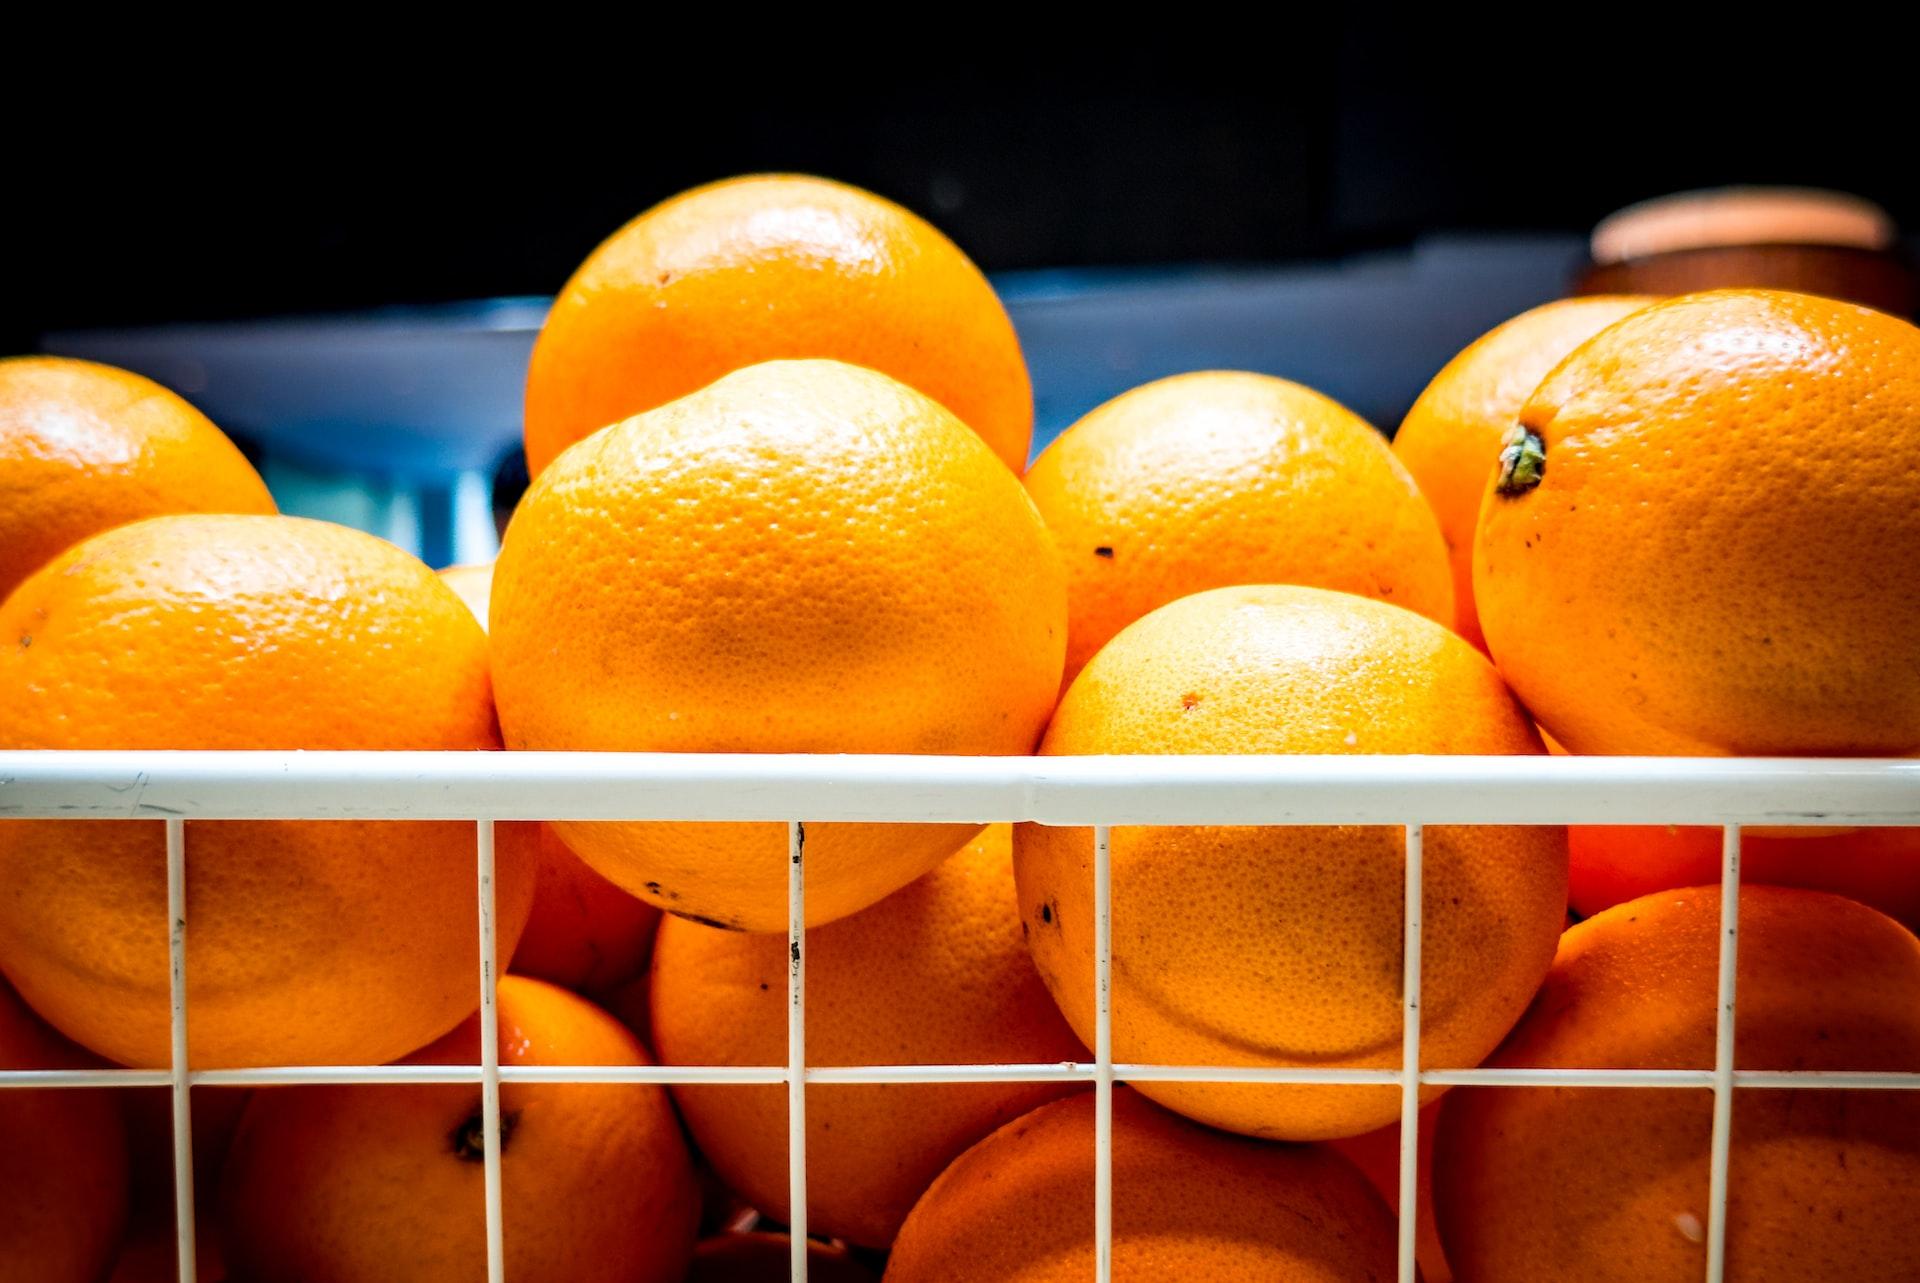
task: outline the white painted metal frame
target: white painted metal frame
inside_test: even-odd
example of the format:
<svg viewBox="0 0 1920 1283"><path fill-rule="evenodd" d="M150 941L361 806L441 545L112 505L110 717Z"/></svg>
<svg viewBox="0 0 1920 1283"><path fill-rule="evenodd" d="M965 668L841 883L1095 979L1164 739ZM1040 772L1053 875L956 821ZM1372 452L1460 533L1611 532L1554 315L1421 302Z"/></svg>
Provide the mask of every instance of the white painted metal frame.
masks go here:
<svg viewBox="0 0 1920 1283"><path fill-rule="evenodd" d="M169 1070L0 1071L0 1088L168 1086L172 1093L180 1275L194 1278L190 1097L192 1086L315 1083L479 1083L483 1100L486 1226L490 1283L503 1283L499 1087L512 1082L784 1083L788 1089L794 1280L806 1280L805 1083L1092 1081L1096 1095L1095 1200L1096 1280L1108 1283L1112 1266L1111 1106L1114 1082L1145 1080L1397 1085L1401 1093L1399 1280L1413 1281L1419 1090L1422 1085L1662 1087L1713 1091L1706 1279L1721 1283L1724 1261L1732 1099L1736 1088L1920 1089L1920 1073L1768 1072L1734 1070L1739 828L1745 825L1920 825L1920 761L1350 757L1052 759L610 754L253 753L0 753L0 818L149 818L166 822L173 1058ZM1439 823L1667 823L1723 828L1722 934L1715 1062L1706 1070L1420 1068L1419 1033L1423 825ZM785 1066L501 1067L495 1034L494 822L525 819L781 820L789 824L789 1058ZM186 820L273 819L465 819L477 823L482 1059L476 1066L371 1066L188 1070ZM1406 829L1404 1035L1400 1070L1272 1069L1115 1063L1112 1048L1110 827L1177 823L1401 825ZM1096 1037L1092 1064L812 1067L805 1066L804 823L808 821L1021 822L1094 826Z"/></svg>

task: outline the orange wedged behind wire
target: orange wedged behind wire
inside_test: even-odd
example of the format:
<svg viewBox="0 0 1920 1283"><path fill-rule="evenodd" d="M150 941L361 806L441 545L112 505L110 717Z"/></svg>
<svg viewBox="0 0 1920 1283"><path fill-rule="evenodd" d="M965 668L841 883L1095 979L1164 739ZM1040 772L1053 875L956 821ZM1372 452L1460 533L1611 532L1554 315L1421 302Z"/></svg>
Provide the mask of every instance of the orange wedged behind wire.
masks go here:
<svg viewBox="0 0 1920 1283"><path fill-rule="evenodd" d="M1127 1087L1118 1087L1112 1100L1113 1277L1117 1283L1274 1283L1354 1283L1395 1277L1395 1234L1392 1216L1363 1175L1327 1147L1267 1144L1202 1128L1161 1110ZM1095 1257L1094 1096L1084 1093L1044 1106L1004 1126L957 1159L918 1202L900 1234L887 1268L886 1283L1082 1283L1093 1276Z"/></svg>
<svg viewBox="0 0 1920 1283"><path fill-rule="evenodd" d="M495 566L491 610L493 669L503 731L509 748L599 751L1021 755L1032 751L1058 690L1066 630L1065 582L1041 519L1016 478L949 411L892 378L838 361L768 361L587 439L542 473L517 509ZM784 823L566 823L555 825L568 846L610 880L670 912L754 931L786 930L788 839ZM819 824L806 827L807 920L821 924L868 906L936 865L971 838L977 824Z"/></svg>
<svg viewBox="0 0 1920 1283"><path fill-rule="evenodd" d="M1780 291L1728 290L1681 296L1627 316L1575 349L1530 396L1484 503L1476 538L1475 588L1481 626L1501 671L1547 732L1574 754L1909 755L1920 750L1920 532L1920 327L1860 306Z"/></svg>
<svg viewBox="0 0 1920 1283"><path fill-rule="evenodd" d="M1058 1012L1034 968L1020 930L1008 825L995 825L940 867L861 913L807 934L807 1057L810 1065L1049 1063L1086 1059L1086 1051ZM807 1087L808 1228L878 1250L888 1246L917 1198L953 1157L1004 1122L1075 1087L1068 1082L891 1085L818 1084ZM653 1042L664 1064L752 1066L783 1063L786 1055L788 940L782 935L744 935L673 918L663 923L653 975ZM701 1151L735 1190L765 1214L783 1222L789 1215L786 1088L780 1086L676 1086L674 1096Z"/></svg>
<svg viewBox="0 0 1920 1283"><path fill-rule="evenodd" d="M1433 1190L1445 1253L1459 1278L1474 1283L1536 1283L1547 1278L1586 1283L1696 1283L1706 1269L1712 1095L1701 1089L1463 1087L1444 1098L1434 1153ZM1920 1094L1899 1090L1782 1089L1738 1088L1732 1114L1726 1257L1728 1280L1887 1280L1913 1278L1912 1199L1920 1184ZM1920 1071L1920 940L1885 916L1839 896L1756 885L1739 894L1736 1070ZM1568 930L1538 998L1491 1064L1535 1068L1709 1069L1714 1065L1721 927L1717 886L1654 894L1616 906Z"/></svg>
<svg viewBox="0 0 1920 1283"><path fill-rule="evenodd" d="M56 357L23 357L0 360L0 601L35 570L66 549L95 534L148 516L198 512L272 514L276 506L257 473L231 441L198 410L159 384L131 372L86 361Z"/></svg>
<svg viewBox="0 0 1920 1283"><path fill-rule="evenodd" d="M0 738L4 749L267 749L480 750L497 748L484 636L461 601L417 560L373 536L320 522L278 516L175 516L148 519L95 537L54 559L0 606ZM454 1027L478 1003L475 825L459 822L192 822L186 824L190 1057L198 1067L390 1061ZM153 820L20 820L0 827L0 966L41 1014L75 1040L122 1063L150 1067L170 1064L166 863L163 824ZM536 865L533 845L503 837L496 854L499 952L507 957L526 917Z"/></svg>
<svg viewBox="0 0 1920 1283"><path fill-rule="evenodd" d="M882 371L941 403L981 436L1005 465L1017 472L1026 464L1034 415L1028 374L1013 325L986 278L951 241L919 217L871 193L826 179L778 174L737 178L691 189L638 216L597 248L560 291L533 351L526 389L525 432L529 469L536 478L566 447L601 428L694 392L733 370L774 359L832 358Z"/></svg>
<svg viewBox="0 0 1920 1283"><path fill-rule="evenodd" d="M1395 826L1129 826L1112 830L1113 1056L1122 1063L1398 1069L1402 1062L1404 832ZM1348 594L1291 586L1246 586L1196 594L1161 608L1125 629L1082 672L1061 702L1040 749L1047 756L1121 754L1535 754L1543 751L1531 725L1485 657L1449 630L1408 610ZM1556 826L1444 826L1425 828L1421 1053L1427 1067L1469 1067L1493 1050L1525 1008L1550 963L1564 916L1567 869L1564 831ZM1097 1020L1093 980L1092 829L1026 824L1016 829L1016 875L1035 964L1076 1032L1091 1042ZM1207 1124L1272 1139L1311 1140L1362 1134L1399 1117L1398 1087L1141 1081L1138 1091Z"/></svg>
<svg viewBox="0 0 1920 1283"><path fill-rule="evenodd" d="M219 1201L223 1239L236 1277L297 1283L388 1279L419 1283L468 1283L487 1278L481 1086L470 1084L300 1086L257 1091L245 1112L223 1175ZM699 1216L697 1190L684 1141L663 1088L636 1084L506 1083L500 1090L501 1179L506 1279L528 1283L680 1283L691 1254ZM541 981L507 976L498 988L499 1059L503 1066L636 1066L649 1061L619 1022L585 1000ZM408 1063L473 1066L481 1058L477 1015Z"/></svg>
<svg viewBox="0 0 1920 1283"><path fill-rule="evenodd" d="M129 1211L129 1146L116 1094L94 1089L0 1089L0 1283L96 1283L116 1258ZM49 1029L0 981L0 1071L95 1068L100 1064Z"/></svg>

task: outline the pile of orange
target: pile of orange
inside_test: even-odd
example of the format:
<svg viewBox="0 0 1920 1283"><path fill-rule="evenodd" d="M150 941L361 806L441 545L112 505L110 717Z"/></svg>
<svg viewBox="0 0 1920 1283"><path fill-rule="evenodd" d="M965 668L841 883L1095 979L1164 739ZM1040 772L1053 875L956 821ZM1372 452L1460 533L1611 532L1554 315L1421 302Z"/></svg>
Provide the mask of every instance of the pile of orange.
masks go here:
<svg viewBox="0 0 1920 1283"><path fill-rule="evenodd" d="M1259 373L1205 370L1144 385L1090 411L1030 462L1034 403L1017 335L985 276L933 226L868 192L801 176L761 176L700 187L642 214L593 252L557 297L528 371L524 429L533 478L492 565L433 570L369 535L276 512L242 453L189 404L135 374L57 358L0 361L0 749L421 749L977 755L1354 754L1920 756L1920 331L1898 318L1808 295L1756 291L1566 300L1514 317L1440 370L1391 443L1313 389ZM784 824L502 824L496 850L501 1162L507 1276L522 1283L750 1283L783 1277L798 1245L818 1278L916 1283L1076 1283L1093 1272L1094 1096L1072 1081L807 1086L808 1244L790 1241L786 1087L544 1082L539 1066L783 1065L789 968ZM1712 1064L1717 1016L1719 834L1687 829L1453 825L1424 831L1422 1065L1701 1069ZM1372 1070L1401 1064L1405 846L1397 827L1123 827L1112 832L1112 1046L1123 1064ZM473 828L460 822L189 823L189 1053L193 1066L471 1064L480 1056ZM1033 825L831 823L806 827L808 1062L813 1066L1085 1062L1095 1036L1093 831ZM1115 1091L1113 1269L1117 1280L1385 1280L1396 1272L1397 1087L1183 1081L1175 1074ZM403 1082L195 1094L204 1279L469 1281L484 1276L485 1101L479 1085ZM1705 1268L1711 1097L1702 1091L1427 1089L1420 1136L1419 1259L1427 1281L1697 1279ZM1920 1072L1920 829L1756 830L1743 837L1738 1067ZM0 1070L170 1063L164 835L155 821L0 822ZM1920 1100L1905 1092L1744 1092L1733 1116L1728 1279L1892 1279L1920 1270L1904 1220L1920 1175ZM0 1090L0 1283L171 1278L170 1188L152 1109L97 1093Z"/></svg>

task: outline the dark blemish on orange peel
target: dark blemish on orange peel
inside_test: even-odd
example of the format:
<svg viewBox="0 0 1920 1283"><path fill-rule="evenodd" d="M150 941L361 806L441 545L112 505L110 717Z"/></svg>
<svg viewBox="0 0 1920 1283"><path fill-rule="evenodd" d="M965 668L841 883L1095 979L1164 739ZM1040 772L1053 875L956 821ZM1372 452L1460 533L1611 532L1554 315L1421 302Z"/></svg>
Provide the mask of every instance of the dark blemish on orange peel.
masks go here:
<svg viewBox="0 0 1920 1283"><path fill-rule="evenodd" d="M460 1160L470 1162L484 1162L484 1120L482 1111L477 1109L450 1135L452 1150ZM520 1116L518 1111L501 1113L499 1125L500 1145L504 1152Z"/></svg>

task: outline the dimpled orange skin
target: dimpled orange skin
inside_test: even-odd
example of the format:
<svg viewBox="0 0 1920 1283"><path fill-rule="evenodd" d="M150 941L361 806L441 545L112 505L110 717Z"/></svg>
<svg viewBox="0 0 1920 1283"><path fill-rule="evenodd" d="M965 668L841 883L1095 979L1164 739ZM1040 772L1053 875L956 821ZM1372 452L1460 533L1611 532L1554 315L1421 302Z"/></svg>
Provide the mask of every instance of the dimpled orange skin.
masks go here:
<svg viewBox="0 0 1920 1283"><path fill-rule="evenodd" d="M527 925L513 954L511 968L514 973L536 977L579 992L599 994L621 986L641 975L646 969L661 914L658 909L630 895L595 872L543 824L539 826L540 868Z"/></svg>
<svg viewBox="0 0 1920 1283"><path fill-rule="evenodd" d="M1087 1053L1055 1008L1028 957L1017 913L1008 826L997 825L931 873L858 915L809 933L807 960L808 1063L816 1065L1038 1063L1085 1059ZM1074 1088L1070 1084L1012 1083L988 1085L817 1085L808 1087L808 1228L872 1248L886 1248L921 1192L956 1155L1003 1123ZM653 975L653 1044L668 1064L767 1065L785 1062L788 941L783 937L725 932L679 919L662 925ZM688 1085L673 1090L696 1144L732 1188L776 1221L789 1215L785 1088Z"/></svg>
<svg viewBox="0 0 1920 1283"><path fill-rule="evenodd" d="M114 1260L127 1222L129 1203L128 1141L117 1101L102 1091L0 1089L0 1252L0 1283L96 1283ZM41 1022L4 983L0 983L0 1070L98 1068L100 1063L65 1041Z"/></svg>
<svg viewBox="0 0 1920 1283"><path fill-rule="evenodd" d="M760 1232L729 1233L704 1240L697 1247L686 1283L787 1283L791 1279L789 1235ZM840 1248L812 1240L807 1245L809 1283L877 1283L877 1277Z"/></svg>
<svg viewBox="0 0 1920 1283"><path fill-rule="evenodd" d="M799 175L757 175L690 189L639 216L599 246L561 290L535 345L526 383L525 436L530 469L535 477L567 446L604 426L688 395L735 369L774 359L832 358L882 371L942 403L983 438L1006 465L1018 472L1027 462L1033 415L1029 376L1010 319L985 277L949 239L909 211L859 188Z"/></svg>
<svg viewBox="0 0 1920 1283"><path fill-rule="evenodd" d="M1569 352L1603 328L1655 301L1651 296L1597 295L1558 300L1519 314L1485 334L1451 360L1424 389L1394 435L1392 450L1418 484L1440 522L1453 572L1457 632L1484 650L1473 594L1474 534L1483 497L1500 451L1524 403L1540 382Z"/></svg>
<svg viewBox="0 0 1920 1283"><path fill-rule="evenodd" d="M1694 1283L1705 1268L1712 1100L1707 1091L1576 1088L1513 1091L1461 1088L1442 1107L1434 1170L1435 1205L1448 1257L1461 1279L1497 1283L1563 1278L1592 1283ZM1733 1109L1726 1278L1732 1283L1912 1278L1912 1197L1920 1182L1920 1101L1904 1091L1752 1090L1737 1093ZM1871 908L1818 892L1754 885L1740 895L1736 1069L1920 1071L1920 940ZM1504 1066L1706 1069L1714 1062L1719 911L1717 886L1654 894L1608 910L1569 930L1540 996L1492 1063Z"/></svg>
<svg viewBox="0 0 1920 1283"><path fill-rule="evenodd" d="M5 749L496 749L484 636L460 601L421 563L382 540L337 526L285 516L168 516L123 526L73 548L26 581L0 609L1 742ZM386 1062L433 1040L473 1010L477 935L472 824L341 822L189 822L190 1054L196 1066ZM76 1040L123 1064L163 1068L170 1058L164 831L159 821L33 821L0 824L0 965L38 1011ZM530 843L501 842L495 859L501 954L509 954L531 902L536 855Z"/></svg>
<svg viewBox="0 0 1920 1283"><path fill-rule="evenodd" d="M1627 317L1575 350L1536 390L1519 417L1545 444L1544 478L1533 489L1488 495L1477 535L1475 579L1481 622L1496 662L1545 729L1575 754L1902 755L1920 751L1920 667L1893 658L1912 655L1920 624L1920 328L1863 307L1784 291L1730 290L1682 296Z"/></svg>
<svg viewBox="0 0 1920 1283"><path fill-rule="evenodd" d="M1401 1063L1404 843L1397 827L1130 827L1112 831L1113 1044L1116 1061L1164 1064L1390 1068ZM1449 630L1399 607L1308 587L1249 586L1198 594L1162 608L1125 629L1079 676L1061 703L1041 747L1041 755L1350 753L1537 754L1543 750L1530 724L1485 657ZM1565 912L1567 860L1562 828L1436 826L1424 830L1422 1065L1469 1068L1492 1050L1524 1009L1550 962ZM1094 1037L1092 831L1022 824L1014 837L1020 904L1036 966L1081 1038ZM1138 1088L1163 1105L1215 1126L1272 1139L1311 1140L1362 1134L1397 1118L1397 1088L1150 1083Z"/></svg>
<svg viewBox="0 0 1920 1283"><path fill-rule="evenodd" d="M1247 372L1213 371L1174 376L1136 388L1090 412L1045 449L1024 480L1059 548L1068 576L1070 611L1067 675L1069 680L1122 628L1151 610L1196 591L1247 583L1300 583L1392 601L1450 626L1455 612L1445 547L1435 516L1382 437L1366 422L1331 399L1287 380Z"/></svg>
<svg viewBox="0 0 1920 1283"><path fill-rule="evenodd" d="M486 1277L479 1086L290 1087L254 1094L222 1178L219 1207L228 1258L237 1277L290 1283L466 1283ZM692 1253L699 1211L690 1160L665 1090L651 1085L506 1083L501 1089L505 1277L524 1283L679 1283ZM545 982L509 976L498 985L499 1061L506 1066L630 1066L650 1063L638 1044L616 1020L586 1000ZM472 1065L480 1058L477 1015L407 1063Z"/></svg>
<svg viewBox="0 0 1920 1283"><path fill-rule="evenodd" d="M507 745L517 749L1021 755L1033 750L1058 691L1067 624L1064 577L1039 516L1014 476L948 411L887 376L829 360L764 363L588 439L541 474L517 511L496 564L491 612L494 678ZM759 932L786 930L788 838L785 824L564 823L555 826L570 847L611 881L669 911ZM818 824L807 826L807 921L819 925L866 907L928 870L967 841L978 826Z"/></svg>
<svg viewBox="0 0 1920 1283"><path fill-rule="evenodd" d="M1113 1279L1118 1283L1210 1280L1216 1283L1387 1283L1395 1277L1395 1232L1391 1213L1353 1165L1323 1146L1274 1146L1203 1129L1163 1111L1123 1086L1113 1096ZM1084 1093L1042 1107L1009 1124L962 1155L915 1206L889 1259L885 1283L1083 1283L1094 1271L1094 1100Z"/></svg>
<svg viewBox="0 0 1920 1283"><path fill-rule="evenodd" d="M58 356L0 359L0 600L54 556L96 533L146 517L172 513L213 512L272 514L276 507L259 475L227 437L190 404L150 379L113 367Z"/></svg>

